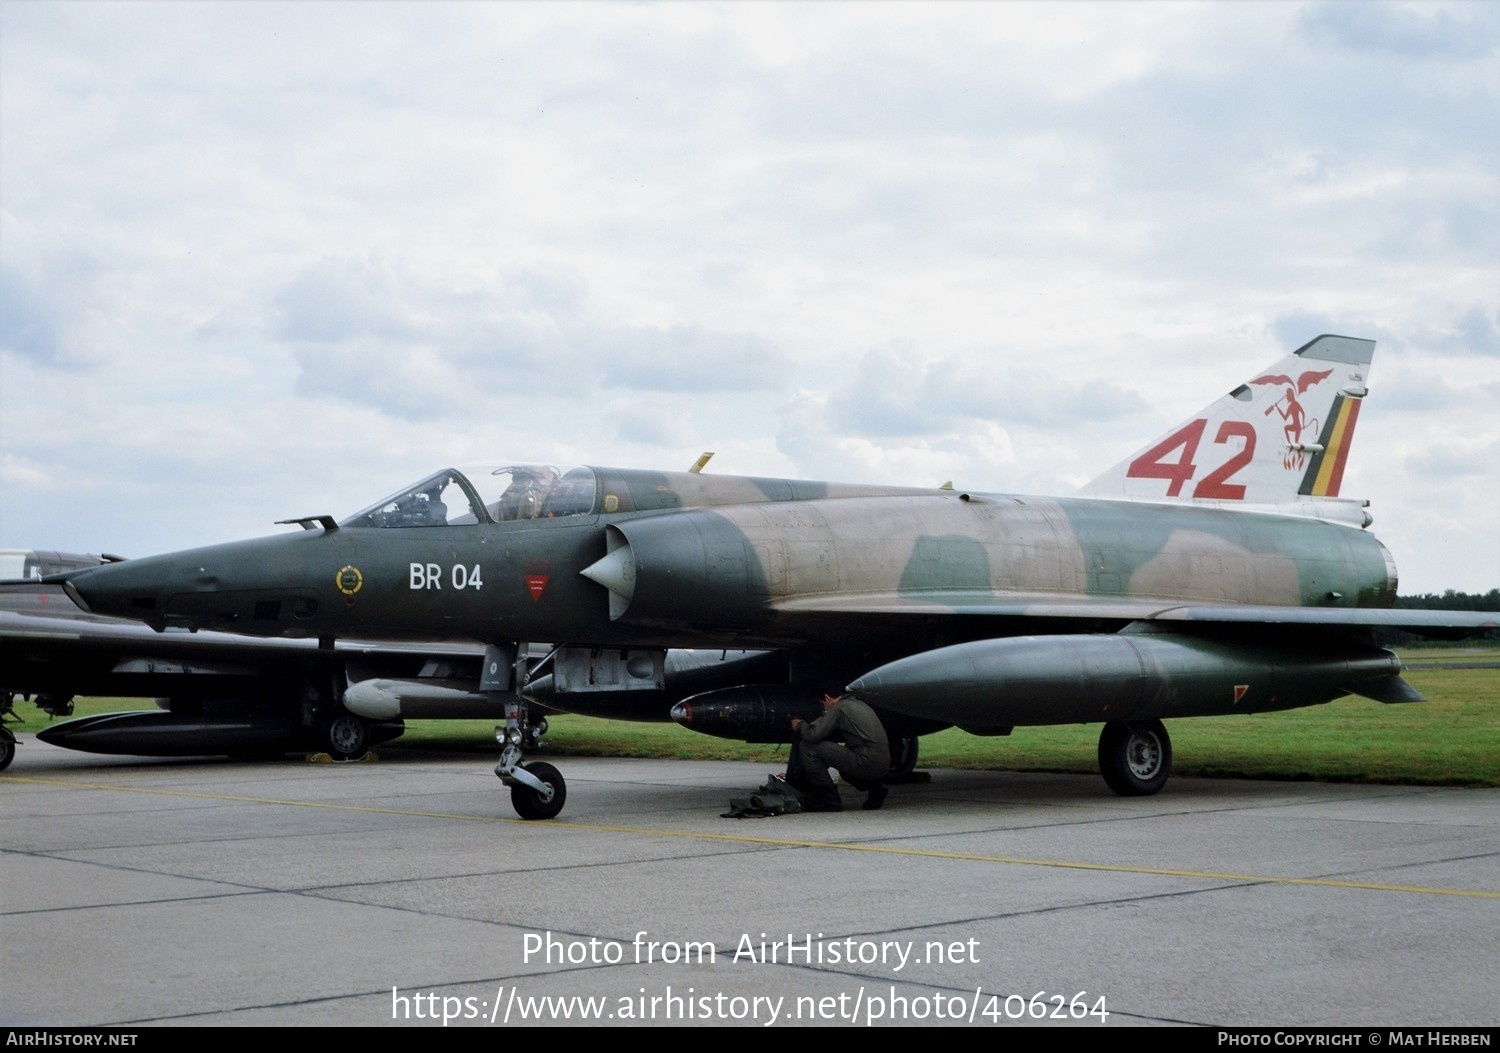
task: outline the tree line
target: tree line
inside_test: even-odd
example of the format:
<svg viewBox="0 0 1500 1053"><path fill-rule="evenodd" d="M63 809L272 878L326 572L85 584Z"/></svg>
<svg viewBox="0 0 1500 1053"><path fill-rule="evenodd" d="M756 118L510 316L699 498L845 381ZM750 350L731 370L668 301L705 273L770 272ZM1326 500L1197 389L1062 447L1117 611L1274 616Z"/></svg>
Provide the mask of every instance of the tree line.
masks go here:
<svg viewBox="0 0 1500 1053"><path fill-rule="evenodd" d="M1397 596L1393 605L1397 609L1477 611L1500 611L1500 588L1483 593L1470 593L1448 590L1441 594L1431 593ZM1374 635L1377 643L1383 646L1461 646L1480 641L1500 641L1500 629L1490 629L1458 641L1447 641L1423 637L1397 630L1377 630Z"/></svg>

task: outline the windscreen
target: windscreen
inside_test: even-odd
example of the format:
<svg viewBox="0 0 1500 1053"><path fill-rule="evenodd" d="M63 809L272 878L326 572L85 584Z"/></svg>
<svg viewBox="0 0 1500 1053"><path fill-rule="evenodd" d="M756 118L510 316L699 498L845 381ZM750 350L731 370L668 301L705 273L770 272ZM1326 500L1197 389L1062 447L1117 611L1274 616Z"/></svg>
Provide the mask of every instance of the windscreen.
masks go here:
<svg viewBox="0 0 1500 1053"><path fill-rule="evenodd" d="M484 522L507 522L586 515L593 512L597 489L594 472L591 468L531 464L465 466L463 470L451 468L437 472L365 509L339 524L345 527L408 528L463 525Z"/></svg>

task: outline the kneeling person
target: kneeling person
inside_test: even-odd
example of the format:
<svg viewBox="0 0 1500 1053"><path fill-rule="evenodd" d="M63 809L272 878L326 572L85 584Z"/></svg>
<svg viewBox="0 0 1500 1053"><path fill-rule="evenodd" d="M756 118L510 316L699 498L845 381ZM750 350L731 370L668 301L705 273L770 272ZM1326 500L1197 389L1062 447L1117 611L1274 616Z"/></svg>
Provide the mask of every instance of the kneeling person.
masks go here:
<svg viewBox="0 0 1500 1053"><path fill-rule="evenodd" d="M833 767L851 784L868 792L865 809L878 809L888 792L881 781L889 771L890 755L887 735L878 717L869 706L852 693L839 696L825 693L822 700L824 715L811 722L792 718L793 739L786 780L795 788L808 792L813 798L806 808L810 811L838 811L843 807L828 768Z"/></svg>

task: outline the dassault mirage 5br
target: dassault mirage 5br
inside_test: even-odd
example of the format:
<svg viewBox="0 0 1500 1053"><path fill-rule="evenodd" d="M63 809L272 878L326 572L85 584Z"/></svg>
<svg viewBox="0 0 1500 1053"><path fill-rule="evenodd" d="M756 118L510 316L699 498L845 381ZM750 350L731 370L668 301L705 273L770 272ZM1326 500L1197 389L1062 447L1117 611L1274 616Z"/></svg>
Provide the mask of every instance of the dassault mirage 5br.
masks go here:
<svg viewBox="0 0 1500 1053"><path fill-rule="evenodd" d="M256 636L468 641L486 646L477 688L505 712L499 774L523 818L552 818L564 807L566 783L552 764L523 762L530 706L634 719L671 716L692 729L755 741L785 741L790 717L808 715L823 688L846 685L875 707L891 734L898 767L914 760L916 736L953 725L981 735L1007 735L1015 726L1103 722L1098 753L1105 782L1124 796L1156 793L1169 777L1172 747L1162 719L1277 710L1319 704L1352 693L1386 703L1420 701L1394 654L1371 643L1379 626L1458 637L1497 623L1497 613L1390 610L1397 581L1392 555L1369 532L1364 502L1338 497L1373 353L1373 341L1324 334L1239 386L1067 499L603 468L504 464L443 469L339 522L327 514L288 521L303 531L69 572L64 589L87 610L143 620L157 629L209 629ZM667 675L681 648L723 653L691 682ZM552 642L539 659L530 652L534 641Z"/></svg>

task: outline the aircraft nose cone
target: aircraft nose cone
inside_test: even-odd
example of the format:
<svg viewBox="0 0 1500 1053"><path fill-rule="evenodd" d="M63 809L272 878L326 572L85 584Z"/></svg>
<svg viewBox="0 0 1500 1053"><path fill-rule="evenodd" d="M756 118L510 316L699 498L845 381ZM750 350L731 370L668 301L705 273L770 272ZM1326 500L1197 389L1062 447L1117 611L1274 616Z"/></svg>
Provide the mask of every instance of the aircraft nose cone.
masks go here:
<svg viewBox="0 0 1500 1053"><path fill-rule="evenodd" d="M337 584L340 553L332 551L319 535L297 534L239 542L95 567L69 575L64 587L75 602L91 612L143 621L157 629L210 629L264 636L311 635L323 629L320 618L330 606L322 600Z"/></svg>
<svg viewBox="0 0 1500 1053"><path fill-rule="evenodd" d="M212 595L223 588L220 568L210 562L196 560L180 562L169 557L150 557L95 567L70 575L63 588L80 606L94 613L119 616L156 622L167 611L171 597L185 595Z"/></svg>
<svg viewBox="0 0 1500 1053"><path fill-rule="evenodd" d="M71 574L63 585L64 591L83 609L93 613L147 619L159 608L159 582L150 581L150 567L143 575L141 565L151 561L127 561L88 569Z"/></svg>

